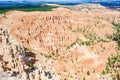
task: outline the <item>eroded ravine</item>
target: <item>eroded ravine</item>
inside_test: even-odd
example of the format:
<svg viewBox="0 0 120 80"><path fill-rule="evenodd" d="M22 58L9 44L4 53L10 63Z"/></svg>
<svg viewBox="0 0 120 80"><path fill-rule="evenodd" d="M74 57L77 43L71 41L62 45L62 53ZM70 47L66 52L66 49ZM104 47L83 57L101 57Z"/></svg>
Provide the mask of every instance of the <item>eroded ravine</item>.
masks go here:
<svg viewBox="0 0 120 80"><path fill-rule="evenodd" d="M33 78L38 75L39 76L40 74L38 74L35 71L39 69L39 65L41 65L45 67L45 71L44 72L47 77L43 78L44 77L44 73L43 72L43 77L41 72L41 79L43 80L52 79L56 80L60 80L60 78L63 80L65 79L70 80L79 80L83 79L94 80L102 80L103 76L106 80L108 77L111 79L110 75L104 76L101 74L106 67L106 65L108 58L116 54L117 52L117 43L111 39L115 31L114 27L111 22L113 21L120 22L120 16L119 12L115 11L111 11L106 9L103 9L103 11L77 11L64 8L57 8L57 9L53 11L43 12L29 12L13 11L6 13L4 17L2 17L1 22L1 27L4 26L9 30L9 34L19 43L26 48L22 48L24 49L31 53L28 53L30 54L24 53L24 55L30 55L27 57L29 57L31 61L28 61L28 64L25 64L28 68L33 66L33 72L31 73L27 73L28 76L29 74L32 78L28 78L32 80ZM26 59L24 56L25 59L21 65L24 65ZM52 75L50 71L54 71ZM13 44L16 44L15 41L13 41ZM38 77L34 80L39 80ZM54 73L56 76L52 77ZM3 51L3 48L1 48L1 51ZM19 54L23 54L24 51ZM52 76L51 78L47 78L51 76L50 75ZM58 75L60 73L61 77ZM6 52L1 52L4 53ZM55 73L57 72L58 74ZM36 74L35 76L34 73Z"/></svg>

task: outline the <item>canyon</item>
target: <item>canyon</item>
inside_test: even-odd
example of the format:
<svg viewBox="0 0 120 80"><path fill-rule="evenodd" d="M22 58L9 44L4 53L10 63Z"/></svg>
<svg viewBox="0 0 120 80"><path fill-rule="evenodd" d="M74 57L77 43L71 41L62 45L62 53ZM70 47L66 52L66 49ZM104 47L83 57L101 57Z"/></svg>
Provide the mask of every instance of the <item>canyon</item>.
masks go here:
<svg viewBox="0 0 120 80"><path fill-rule="evenodd" d="M119 54L118 46L117 42L113 40L114 34L116 31L115 26L111 22L120 23L120 12L118 11L107 9L107 8L97 4L89 4L83 6L79 5L72 7L60 7L56 8L51 11L42 12L42 11L27 12L19 11L10 11L4 14L0 19L0 79L3 80L9 80L13 79L18 80L112 80L113 78L112 74L116 74L115 73L111 73L103 74L103 73L106 69L107 64L109 59ZM113 76L118 80L120 79L120 67L118 67L117 70L118 71L117 75ZM120 60L116 61L117 66L120 66Z"/></svg>

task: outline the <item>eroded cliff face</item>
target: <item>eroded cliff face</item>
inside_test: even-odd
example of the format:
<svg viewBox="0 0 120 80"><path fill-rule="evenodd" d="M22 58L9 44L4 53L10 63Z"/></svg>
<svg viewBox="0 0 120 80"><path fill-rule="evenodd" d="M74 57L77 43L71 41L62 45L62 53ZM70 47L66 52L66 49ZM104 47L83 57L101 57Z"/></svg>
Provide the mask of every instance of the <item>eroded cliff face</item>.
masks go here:
<svg viewBox="0 0 120 80"><path fill-rule="evenodd" d="M41 60L45 60L44 58L38 59L40 58L39 55L36 54L26 49L23 45L23 44L20 43L14 38L13 37L10 33L8 28L5 25L1 24L0 27L0 80L59 80L61 79L60 75L56 74L56 72L52 66L51 67L49 63L46 65L49 67L45 68L47 67L43 65L42 66L40 62ZM32 66L36 63L37 61L37 65L36 66Z"/></svg>
<svg viewBox="0 0 120 80"><path fill-rule="evenodd" d="M5 14L2 18L0 24L1 22L1 30L5 26L7 33L6 31L4 36L4 31L3 31L0 39L1 43L1 45L0 46L6 46L4 47L0 47L1 51L1 72L3 72L5 68L8 71L12 71L16 70L16 72L17 72L15 76L17 76L17 74L26 74L26 77L23 78L32 80L33 79L38 80L42 77L42 80L66 80L79 80L83 79L94 80L112 79L109 75L104 76L101 74L106 67L106 65L108 58L116 54L117 52L117 44L116 42L112 40L113 33L115 32L114 26L110 23L113 21L120 23L120 16L119 12L115 11L106 10L106 9L102 11L77 11L64 8L58 8L53 11L41 12L30 12L12 11ZM43 66L42 72L40 69L39 64ZM7 64L7 68L5 67ZM39 77L37 76L42 75ZM33 70L31 71L28 70ZM55 73L57 72L58 74Z"/></svg>

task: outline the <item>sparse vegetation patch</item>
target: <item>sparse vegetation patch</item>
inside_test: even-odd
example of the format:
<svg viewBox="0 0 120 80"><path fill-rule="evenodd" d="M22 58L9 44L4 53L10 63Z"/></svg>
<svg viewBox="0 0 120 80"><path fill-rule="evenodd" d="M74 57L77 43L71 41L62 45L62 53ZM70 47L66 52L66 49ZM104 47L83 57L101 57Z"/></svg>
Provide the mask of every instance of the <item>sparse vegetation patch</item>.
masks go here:
<svg viewBox="0 0 120 80"><path fill-rule="evenodd" d="M116 41L117 41L118 45L118 49L120 49L120 23L112 22L112 23L115 27L116 31L113 36L113 40Z"/></svg>

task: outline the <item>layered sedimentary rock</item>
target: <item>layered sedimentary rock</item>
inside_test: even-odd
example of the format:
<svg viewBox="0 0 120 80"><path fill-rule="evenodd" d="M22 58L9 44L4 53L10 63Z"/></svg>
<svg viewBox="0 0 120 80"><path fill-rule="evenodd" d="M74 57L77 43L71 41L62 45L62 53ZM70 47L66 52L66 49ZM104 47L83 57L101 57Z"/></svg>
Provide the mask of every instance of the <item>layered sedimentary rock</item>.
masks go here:
<svg viewBox="0 0 120 80"><path fill-rule="evenodd" d="M29 51L20 43L15 39L13 37L10 33L8 28L6 26L2 25L0 25L0 80L52 80L50 79L55 80L59 80L62 78L57 74L56 73L56 72L53 67L49 65L47 68L49 68L49 70L46 69L46 66L41 65L39 58L39 55L35 55L35 54ZM38 63L35 67L34 65L37 60L38 60Z"/></svg>
<svg viewBox="0 0 120 80"><path fill-rule="evenodd" d="M4 45L8 47L12 46L10 47L8 51L6 47L5 50L9 52L3 52L4 48L0 48L2 52L1 58L3 58L1 61L1 65L8 65L7 69L12 69L9 71L14 71L13 68L18 72L22 74L24 74L25 70L30 71L32 66L32 70L31 72L27 72L25 73L27 77L26 79L28 79L33 80L31 79L39 80L39 78L34 76L38 76L41 74L42 79L45 80L51 79L52 80L61 80L59 79L66 80L79 80L83 79L94 80L103 80L103 78L107 79L112 79L109 75L105 76L102 76L101 74L105 68L108 58L116 54L117 52L117 44L116 42L112 40L113 33L115 33L115 31L114 27L111 22L115 22L120 23L120 16L119 12L115 11L106 10L105 7L103 10L99 11L90 11L92 10L84 11L80 11L72 10L64 8L58 8L53 11L41 12L30 12L12 11L5 14L2 18L0 22L3 27L5 26L9 32L7 34L5 31L6 36L4 36L4 32L2 35L3 37L7 36L6 41ZM13 66L8 64L7 62L11 60L10 54L15 57L12 62ZM45 67L45 71L43 68L43 73L39 71L39 64ZM9 42L11 38L8 36L6 35L11 34L12 38L14 38L16 41L11 42ZM3 45L4 41L2 37L1 36L0 41ZM4 71L3 68L1 68L1 73L2 72ZM30 61L25 58L30 58ZM22 44L19 47L18 44ZM5 60L9 60L7 61L5 63ZM54 74L56 73L56 70L58 74ZM61 77L58 75L60 73ZM13 43L14 47L12 47ZM25 52L28 51L28 53ZM22 47L24 46L25 48ZM12 48L13 50L10 49ZM29 75L30 77L27 76Z"/></svg>
<svg viewBox="0 0 120 80"><path fill-rule="evenodd" d="M103 11L107 11L106 7L102 6L99 4L79 4L81 5L77 5L72 7L66 7L72 9L72 10L83 11L99 11L97 12Z"/></svg>

